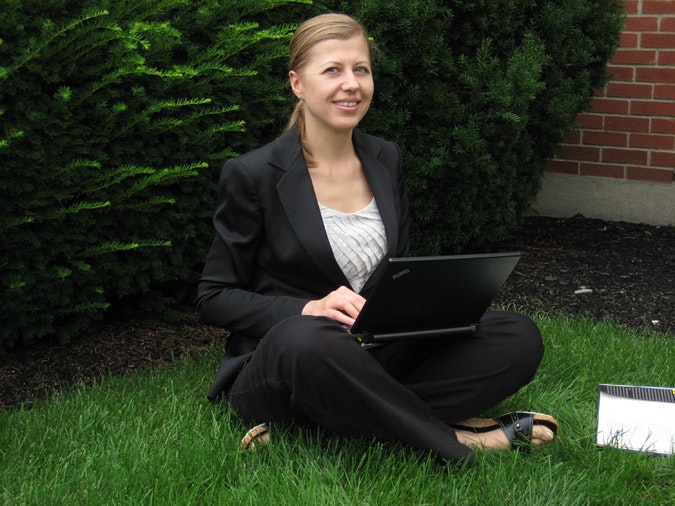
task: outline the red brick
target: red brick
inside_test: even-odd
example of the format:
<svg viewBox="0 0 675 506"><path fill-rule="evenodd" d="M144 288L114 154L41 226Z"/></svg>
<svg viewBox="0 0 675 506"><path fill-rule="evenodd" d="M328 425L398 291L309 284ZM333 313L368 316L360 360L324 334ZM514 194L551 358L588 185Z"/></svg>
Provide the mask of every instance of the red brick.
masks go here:
<svg viewBox="0 0 675 506"><path fill-rule="evenodd" d="M670 85L656 85L654 92L654 99L675 99L675 84Z"/></svg>
<svg viewBox="0 0 675 506"><path fill-rule="evenodd" d="M632 134L630 137L630 147L647 148L671 150L675 149L675 136L671 135L641 134Z"/></svg>
<svg viewBox="0 0 675 506"><path fill-rule="evenodd" d="M652 152L651 165L655 166L659 166L668 168L672 170L675 165L675 152Z"/></svg>
<svg viewBox="0 0 675 506"><path fill-rule="evenodd" d="M580 144L581 142L581 130L577 129L575 129L567 134L564 138L562 142L566 144Z"/></svg>
<svg viewBox="0 0 675 506"><path fill-rule="evenodd" d="M626 13L630 15L634 15L638 13L639 4L639 0L625 0L624 5L624 9Z"/></svg>
<svg viewBox="0 0 675 506"><path fill-rule="evenodd" d="M624 114L629 114L629 101L616 99L595 98L592 102L591 107L592 112L597 113Z"/></svg>
<svg viewBox="0 0 675 506"><path fill-rule="evenodd" d="M584 176L607 177L625 179L625 171L623 166L604 164L598 164L582 163L580 169L580 175Z"/></svg>
<svg viewBox="0 0 675 506"><path fill-rule="evenodd" d="M666 133L675 134L675 119L653 118L652 121L651 131L655 133Z"/></svg>
<svg viewBox="0 0 675 506"><path fill-rule="evenodd" d="M672 0L643 0L642 5L642 14L675 14L675 2Z"/></svg>
<svg viewBox="0 0 675 506"><path fill-rule="evenodd" d="M637 33L622 32L620 36L619 42L619 46L625 48L637 48L639 41L639 37Z"/></svg>
<svg viewBox="0 0 675 506"><path fill-rule="evenodd" d="M577 122L581 128L568 134L563 145L562 155L551 162L547 170L560 173L651 181L674 184L675 178L675 0L624 0L624 10L628 15L619 46L607 70L612 79L603 90L597 90L589 112L577 115Z"/></svg>
<svg viewBox="0 0 675 506"><path fill-rule="evenodd" d="M675 48L675 33L650 33L646 32L641 34L641 47L646 48L652 47L653 48Z"/></svg>
<svg viewBox="0 0 675 506"><path fill-rule="evenodd" d="M621 132L608 132L587 130L583 132L583 145L616 146L624 147L628 146L628 134Z"/></svg>
<svg viewBox="0 0 675 506"><path fill-rule="evenodd" d="M633 82L635 77L635 67L623 66L608 65L607 67L608 73L613 81L624 81Z"/></svg>
<svg viewBox="0 0 675 506"><path fill-rule="evenodd" d="M636 100L631 102L630 113L634 115L653 116L666 116L671 117L675 116L675 102L651 101L646 101Z"/></svg>
<svg viewBox="0 0 675 506"><path fill-rule="evenodd" d="M659 16L628 16L624 28L623 32L647 32L645 31L655 32L659 30Z"/></svg>
<svg viewBox="0 0 675 506"><path fill-rule="evenodd" d="M570 160L599 161L600 161L600 148L596 147L569 145L564 145L561 157L562 158Z"/></svg>
<svg viewBox="0 0 675 506"><path fill-rule="evenodd" d="M653 68L646 67L644 68L636 68L636 75L635 80L638 82L644 82L675 83L675 68L665 68L667 67Z"/></svg>
<svg viewBox="0 0 675 506"><path fill-rule="evenodd" d="M646 167L633 167L629 166L626 170L626 175L627 179L664 183L673 183L674 173L672 170L664 169L658 169Z"/></svg>
<svg viewBox="0 0 675 506"><path fill-rule="evenodd" d="M617 49L611 61L615 64L628 64L651 65L656 64L657 54L656 50L623 49Z"/></svg>
<svg viewBox="0 0 675 506"><path fill-rule="evenodd" d="M602 154L602 161L604 162L623 163L639 165L643 165L647 163L648 154L646 150L613 148L604 148Z"/></svg>
<svg viewBox="0 0 675 506"><path fill-rule="evenodd" d="M623 97L634 98L651 99L653 96L653 85L649 84L641 84L621 83L611 82L607 85L606 92L606 97Z"/></svg>
<svg viewBox="0 0 675 506"><path fill-rule="evenodd" d="M604 123L604 116L602 115L587 113L581 113L577 115L576 119L581 128L588 129L594 129L598 130L603 129Z"/></svg>
<svg viewBox="0 0 675 506"><path fill-rule="evenodd" d="M551 160L546 168L547 171L558 173L577 175L579 174L579 163L577 162L570 161L558 159L553 159L555 160Z"/></svg>
<svg viewBox="0 0 675 506"><path fill-rule="evenodd" d="M648 118L627 116L606 116L605 121L605 126L606 130L636 132L650 132L650 119Z"/></svg>
<svg viewBox="0 0 675 506"><path fill-rule="evenodd" d="M675 66L675 51L662 50L658 52L658 65L663 66Z"/></svg>

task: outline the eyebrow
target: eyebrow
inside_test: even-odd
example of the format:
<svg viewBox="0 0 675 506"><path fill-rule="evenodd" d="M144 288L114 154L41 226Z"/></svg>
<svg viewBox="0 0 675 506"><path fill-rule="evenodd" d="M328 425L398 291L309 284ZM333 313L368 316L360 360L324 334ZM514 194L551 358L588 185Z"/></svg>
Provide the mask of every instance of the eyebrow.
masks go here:
<svg viewBox="0 0 675 506"><path fill-rule="evenodd" d="M328 61L321 64L321 68L327 65L342 65L343 63L344 62L336 61ZM364 60L356 62L355 61L354 65L361 65L365 64L369 65L372 63L368 60Z"/></svg>

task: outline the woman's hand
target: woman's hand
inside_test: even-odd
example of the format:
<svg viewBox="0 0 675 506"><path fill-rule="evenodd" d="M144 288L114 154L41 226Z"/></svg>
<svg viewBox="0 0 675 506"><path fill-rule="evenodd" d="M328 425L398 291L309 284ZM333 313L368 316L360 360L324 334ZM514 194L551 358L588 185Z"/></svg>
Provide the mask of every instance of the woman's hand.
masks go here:
<svg viewBox="0 0 675 506"><path fill-rule="evenodd" d="M302 311L302 315L326 316L344 324L351 326L367 300L360 295L345 286L341 286L320 300L314 300L307 303Z"/></svg>

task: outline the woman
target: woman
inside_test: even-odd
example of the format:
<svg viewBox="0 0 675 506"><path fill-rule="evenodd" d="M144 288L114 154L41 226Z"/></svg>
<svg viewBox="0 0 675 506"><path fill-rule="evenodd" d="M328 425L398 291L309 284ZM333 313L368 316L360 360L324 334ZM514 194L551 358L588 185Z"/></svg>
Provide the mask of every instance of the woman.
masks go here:
<svg viewBox="0 0 675 506"><path fill-rule="evenodd" d="M348 16L329 13L304 22L290 41L290 86L298 101L287 132L276 141L224 164L214 222L216 232L198 289L197 305L203 321L230 330L226 354L209 396L212 400L223 394L246 423L317 425L334 434L400 441L451 462L473 461L473 448L507 448L523 438L539 444L553 439L558 424L548 416L518 413L495 420L470 419L509 396L533 379L543 353L540 333L532 321L520 315L502 312L486 312L476 333L470 337L419 344L406 342L366 349L345 330L354 322L388 258L408 254L408 203L399 147L355 129L368 110L374 93L372 70L373 48L363 27ZM266 425L260 425L246 436L246 442L265 435Z"/></svg>

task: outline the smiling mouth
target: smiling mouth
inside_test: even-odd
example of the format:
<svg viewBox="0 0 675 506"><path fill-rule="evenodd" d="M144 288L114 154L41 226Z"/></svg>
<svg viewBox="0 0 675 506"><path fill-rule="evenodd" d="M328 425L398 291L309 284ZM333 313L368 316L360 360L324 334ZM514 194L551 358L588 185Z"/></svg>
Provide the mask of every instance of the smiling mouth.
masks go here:
<svg viewBox="0 0 675 506"><path fill-rule="evenodd" d="M360 103L356 101L342 101L340 102L336 102L335 104L339 106L348 107L354 107L358 105Z"/></svg>

